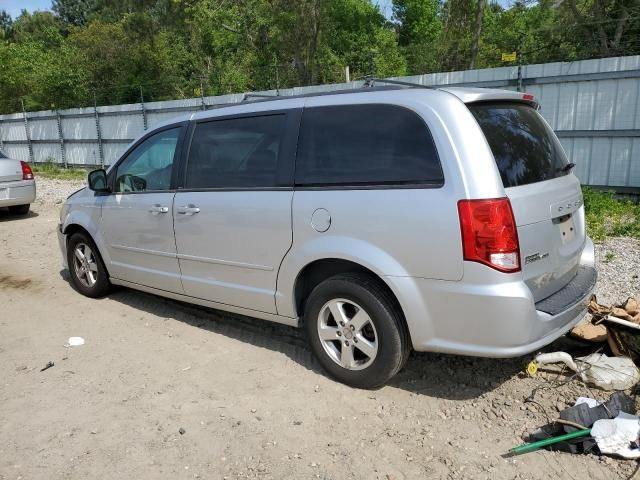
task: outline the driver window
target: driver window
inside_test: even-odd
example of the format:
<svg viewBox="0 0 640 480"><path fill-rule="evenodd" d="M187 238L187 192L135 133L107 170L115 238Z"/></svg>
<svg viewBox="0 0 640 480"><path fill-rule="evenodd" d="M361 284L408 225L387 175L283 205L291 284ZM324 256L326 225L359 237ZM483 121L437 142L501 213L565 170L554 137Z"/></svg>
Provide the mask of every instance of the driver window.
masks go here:
<svg viewBox="0 0 640 480"><path fill-rule="evenodd" d="M172 169L176 147L181 128L179 127L160 132L150 137L135 148L117 168L115 192L161 191L170 189Z"/></svg>

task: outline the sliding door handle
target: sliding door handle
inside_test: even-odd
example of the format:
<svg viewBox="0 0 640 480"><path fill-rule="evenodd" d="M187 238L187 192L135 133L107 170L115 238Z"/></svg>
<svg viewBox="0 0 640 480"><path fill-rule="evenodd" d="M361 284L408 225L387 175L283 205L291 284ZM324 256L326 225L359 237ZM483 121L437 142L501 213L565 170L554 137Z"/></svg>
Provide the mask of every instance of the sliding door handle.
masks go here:
<svg viewBox="0 0 640 480"><path fill-rule="evenodd" d="M161 214L168 213L169 211L169 207L160 205L161 204L154 204L149 210L150 213L155 214Z"/></svg>
<svg viewBox="0 0 640 480"><path fill-rule="evenodd" d="M177 207L177 212L178 214L187 215L192 215L196 214L200 212L200 208L199 208L192 204L190 204L185 206Z"/></svg>

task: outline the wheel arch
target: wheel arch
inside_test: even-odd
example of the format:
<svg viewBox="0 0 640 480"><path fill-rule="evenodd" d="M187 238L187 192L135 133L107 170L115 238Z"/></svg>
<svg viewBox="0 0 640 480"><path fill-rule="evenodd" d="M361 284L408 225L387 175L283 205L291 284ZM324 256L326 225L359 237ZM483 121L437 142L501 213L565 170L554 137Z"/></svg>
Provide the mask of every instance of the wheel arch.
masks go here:
<svg viewBox="0 0 640 480"><path fill-rule="evenodd" d="M104 251L101 247L95 236L86 227L79 223L74 223L72 222L65 226L62 231L65 236L65 241L67 249L68 247L69 240L75 233L82 233L88 236L93 242L96 246L98 253L101 257L106 270L109 277L109 270L107 262L108 258L109 257L105 257Z"/></svg>
<svg viewBox="0 0 640 480"><path fill-rule="evenodd" d="M304 314L304 305L306 300L315 287L327 279L339 274L348 273L362 273L370 276L386 291L400 313L408 330L408 327L402 306L397 296L393 290L383 277L369 268L357 262L340 258L322 258L307 263L300 271L296 277L293 290L294 303L297 315L302 318Z"/></svg>

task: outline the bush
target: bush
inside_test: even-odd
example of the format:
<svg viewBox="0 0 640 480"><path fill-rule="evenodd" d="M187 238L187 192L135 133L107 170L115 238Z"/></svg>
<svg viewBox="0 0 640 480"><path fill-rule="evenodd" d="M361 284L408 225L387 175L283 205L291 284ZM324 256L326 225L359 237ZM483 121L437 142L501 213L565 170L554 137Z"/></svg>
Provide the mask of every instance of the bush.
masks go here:
<svg viewBox="0 0 640 480"><path fill-rule="evenodd" d="M41 176L45 178L73 180L82 180L86 179L87 171L80 168L64 167L50 161L49 162L31 165L33 171L36 176Z"/></svg>
<svg viewBox="0 0 640 480"><path fill-rule="evenodd" d="M626 236L640 239L640 206L627 199L618 199L613 192L596 191L587 187L583 187L584 202L585 206L587 229L590 236L597 241L602 241L608 236Z"/></svg>

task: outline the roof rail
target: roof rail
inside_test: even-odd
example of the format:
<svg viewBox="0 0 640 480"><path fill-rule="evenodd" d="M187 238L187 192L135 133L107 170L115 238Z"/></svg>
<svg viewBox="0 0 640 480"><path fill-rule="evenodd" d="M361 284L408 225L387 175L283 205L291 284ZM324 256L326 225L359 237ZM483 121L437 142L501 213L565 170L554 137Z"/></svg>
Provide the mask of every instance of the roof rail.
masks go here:
<svg viewBox="0 0 640 480"><path fill-rule="evenodd" d="M278 93L277 95L262 94L254 93L245 93L241 101L243 102L250 98L277 98L282 96Z"/></svg>
<svg viewBox="0 0 640 480"><path fill-rule="evenodd" d="M416 83L390 79L381 79L372 77L368 77L365 81L363 88L369 88L374 87L376 83L383 83L387 84L404 86L417 88L432 89L437 89L437 87L429 86Z"/></svg>

